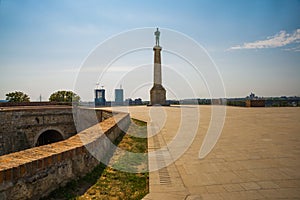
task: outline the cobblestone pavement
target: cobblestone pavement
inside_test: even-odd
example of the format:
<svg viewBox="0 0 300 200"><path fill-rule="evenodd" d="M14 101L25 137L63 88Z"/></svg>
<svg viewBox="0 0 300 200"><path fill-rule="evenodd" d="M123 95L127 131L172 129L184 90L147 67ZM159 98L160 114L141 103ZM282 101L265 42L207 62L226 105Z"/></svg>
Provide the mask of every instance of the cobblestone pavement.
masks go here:
<svg viewBox="0 0 300 200"><path fill-rule="evenodd" d="M150 194L145 197L144 200L153 199L245 199L300 199L300 108L283 107L279 108L255 108L227 107L226 118L222 134L215 147L203 160L198 158L199 150L209 126L211 109L211 106L191 106L190 109L199 109L200 117L200 122L196 137L188 150L178 159L172 164L167 167L150 173ZM180 114L181 110L180 107L162 107L167 118L164 126L158 134L148 139L148 145L150 152L163 147L174 139L177 130L180 126L181 120ZM151 107L130 107L131 117L137 118L151 123ZM161 161L161 159L150 158L150 165ZM192 117L189 121L195 120Z"/></svg>

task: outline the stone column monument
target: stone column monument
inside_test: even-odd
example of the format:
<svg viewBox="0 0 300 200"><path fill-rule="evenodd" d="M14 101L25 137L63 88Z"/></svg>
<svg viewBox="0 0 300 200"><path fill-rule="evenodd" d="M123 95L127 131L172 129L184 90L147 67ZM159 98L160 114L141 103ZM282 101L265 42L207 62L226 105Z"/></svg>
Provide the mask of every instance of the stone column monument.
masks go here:
<svg viewBox="0 0 300 200"><path fill-rule="evenodd" d="M154 83L152 88L150 91L150 104L151 106L160 105L167 105L166 102L166 91L162 85L161 63L161 52L162 48L159 45L159 41L160 33L158 29L158 27L155 33L154 33L156 37L156 44L153 48L154 52Z"/></svg>

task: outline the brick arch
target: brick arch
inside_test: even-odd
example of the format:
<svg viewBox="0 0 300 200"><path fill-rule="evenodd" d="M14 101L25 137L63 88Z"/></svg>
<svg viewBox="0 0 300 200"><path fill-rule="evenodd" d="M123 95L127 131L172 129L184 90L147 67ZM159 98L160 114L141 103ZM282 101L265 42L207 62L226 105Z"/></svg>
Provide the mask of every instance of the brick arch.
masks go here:
<svg viewBox="0 0 300 200"><path fill-rule="evenodd" d="M45 133L51 134L55 137L57 138L53 138L53 142L60 141L66 139L66 136L63 131L62 132L59 128L55 127L48 127L46 128L45 128L39 131L39 133L35 136L34 140L33 147L38 146L42 146L39 144L39 140L41 136L43 137ZM51 141L50 143L52 143Z"/></svg>

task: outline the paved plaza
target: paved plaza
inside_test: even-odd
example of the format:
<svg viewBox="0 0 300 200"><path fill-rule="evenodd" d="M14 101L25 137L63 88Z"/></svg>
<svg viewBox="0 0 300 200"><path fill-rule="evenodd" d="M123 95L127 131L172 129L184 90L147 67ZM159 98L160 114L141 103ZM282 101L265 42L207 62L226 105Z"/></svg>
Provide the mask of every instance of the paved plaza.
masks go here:
<svg viewBox="0 0 300 200"><path fill-rule="evenodd" d="M199 151L204 138L209 126L211 115L211 106L190 106L185 108L194 111L199 109L200 117L198 129L196 136L187 151L177 160L168 166L156 171L150 172L150 194L145 197L144 200L157 199L300 199L300 107L259 108L227 107L225 122L221 136L213 150L203 159L199 159ZM166 116L167 121L163 121L163 126L159 133L148 139L148 143L149 151L155 151L164 147L173 140L182 122L186 123L186 120L182 120L181 107L161 107L161 115ZM130 107L129 110L131 117L146 121L150 124L152 120L154 107L143 107ZM156 163L166 163L163 157L159 158L149 158L150 166ZM187 121L193 123L193 115Z"/></svg>

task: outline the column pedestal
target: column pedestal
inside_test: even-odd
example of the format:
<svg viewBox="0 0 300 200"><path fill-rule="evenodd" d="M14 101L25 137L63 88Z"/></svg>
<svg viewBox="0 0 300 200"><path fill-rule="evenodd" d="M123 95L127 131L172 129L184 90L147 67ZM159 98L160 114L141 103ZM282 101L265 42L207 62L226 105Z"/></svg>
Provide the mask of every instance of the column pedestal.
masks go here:
<svg viewBox="0 0 300 200"><path fill-rule="evenodd" d="M166 102L166 91L162 85L155 84L150 91L150 100L151 104L149 105L153 106L158 105L164 106L162 105L167 105Z"/></svg>

